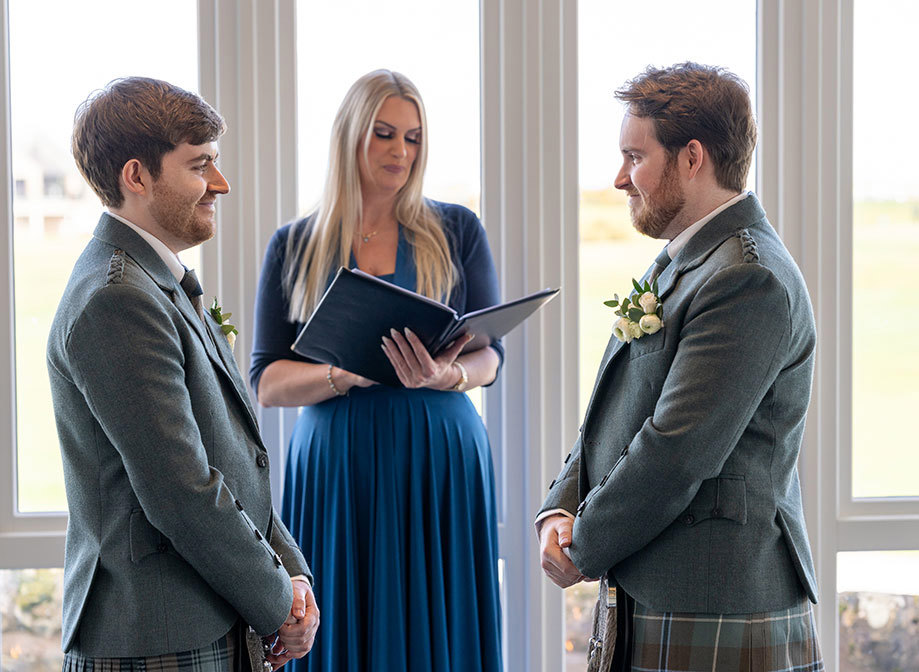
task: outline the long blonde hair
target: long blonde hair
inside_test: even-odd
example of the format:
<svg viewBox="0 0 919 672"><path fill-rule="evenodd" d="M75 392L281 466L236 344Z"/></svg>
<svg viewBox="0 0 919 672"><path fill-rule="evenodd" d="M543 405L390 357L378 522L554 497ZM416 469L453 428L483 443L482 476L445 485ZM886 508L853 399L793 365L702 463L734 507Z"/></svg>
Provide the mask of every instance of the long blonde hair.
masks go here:
<svg viewBox="0 0 919 672"><path fill-rule="evenodd" d="M283 276L284 288L290 300L289 320L301 322L307 321L324 293L330 273L339 267L349 265L353 237L360 229L362 217L362 200L358 155L360 149L366 159L374 122L385 100L393 95L412 101L417 108L422 126L422 141L407 181L395 197L394 212L397 221L404 229L407 240L413 245L416 270L416 291L435 300L446 301L456 282L456 273L440 218L422 196L422 185L427 157L427 124L424 106L417 88L404 75L387 70L377 70L360 77L348 91L335 117L331 134L329 165L324 188L317 210L296 228L292 227L288 238Z"/></svg>

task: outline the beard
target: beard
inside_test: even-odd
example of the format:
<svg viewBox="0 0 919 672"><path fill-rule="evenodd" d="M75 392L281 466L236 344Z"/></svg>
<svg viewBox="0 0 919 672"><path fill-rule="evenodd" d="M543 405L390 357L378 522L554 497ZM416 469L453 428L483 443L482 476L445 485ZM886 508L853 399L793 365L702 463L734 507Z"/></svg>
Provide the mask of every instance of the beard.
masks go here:
<svg viewBox="0 0 919 672"><path fill-rule="evenodd" d="M640 206L630 206L630 213L634 228L640 233L655 239L663 238L663 233L685 206L685 194L679 180L677 172L677 157L675 156L669 160L663 171L659 185L653 192L642 198Z"/></svg>
<svg viewBox="0 0 919 672"><path fill-rule="evenodd" d="M154 198L150 206L151 213L160 227L190 247L200 244L212 238L215 234L216 226L212 217L204 217L196 209L200 199L191 200L164 182L155 182L152 191Z"/></svg>

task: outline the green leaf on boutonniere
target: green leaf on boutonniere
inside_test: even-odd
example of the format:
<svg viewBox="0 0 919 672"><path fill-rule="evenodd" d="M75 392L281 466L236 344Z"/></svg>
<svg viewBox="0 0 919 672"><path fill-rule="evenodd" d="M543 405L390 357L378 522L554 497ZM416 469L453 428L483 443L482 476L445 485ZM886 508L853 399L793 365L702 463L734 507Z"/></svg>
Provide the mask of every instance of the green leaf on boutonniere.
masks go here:
<svg viewBox="0 0 919 672"><path fill-rule="evenodd" d="M619 302L616 300L609 300L602 302L607 306L613 308L617 307Z"/></svg>
<svg viewBox="0 0 919 672"><path fill-rule="evenodd" d="M632 321L637 322L641 320L644 315L644 311L642 309L633 307L628 310L628 316Z"/></svg>
<svg viewBox="0 0 919 672"><path fill-rule="evenodd" d="M640 296L643 292L644 291L641 285L633 278L632 281L634 287L638 295Z"/></svg>
<svg viewBox="0 0 919 672"><path fill-rule="evenodd" d="M653 294L659 298L658 280L659 279L655 278L652 284L651 291Z"/></svg>
<svg viewBox="0 0 919 672"><path fill-rule="evenodd" d="M231 332L233 335L238 334L237 328L233 325L229 323L229 319L232 315L232 313L223 313L216 297L215 296L213 302L209 310L210 314L220 327L223 334L228 336Z"/></svg>

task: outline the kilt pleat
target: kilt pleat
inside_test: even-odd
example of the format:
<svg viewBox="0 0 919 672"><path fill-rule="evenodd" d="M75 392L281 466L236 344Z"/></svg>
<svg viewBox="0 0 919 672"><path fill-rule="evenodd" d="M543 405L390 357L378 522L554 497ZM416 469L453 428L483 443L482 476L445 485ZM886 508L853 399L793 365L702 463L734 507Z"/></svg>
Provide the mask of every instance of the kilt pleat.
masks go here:
<svg viewBox="0 0 919 672"><path fill-rule="evenodd" d="M752 614L688 614L656 611L635 603L633 618L634 630L631 671L636 672L825 672L810 602L805 598L798 604L788 609Z"/></svg>
<svg viewBox="0 0 919 672"><path fill-rule="evenodd" d="M237 629L234 627L229 633L209 645L193 650L147 657L119 658L98 658L86 657L74 652L67 652L64 657L62 672L235 672L239 653Z"/></svg>

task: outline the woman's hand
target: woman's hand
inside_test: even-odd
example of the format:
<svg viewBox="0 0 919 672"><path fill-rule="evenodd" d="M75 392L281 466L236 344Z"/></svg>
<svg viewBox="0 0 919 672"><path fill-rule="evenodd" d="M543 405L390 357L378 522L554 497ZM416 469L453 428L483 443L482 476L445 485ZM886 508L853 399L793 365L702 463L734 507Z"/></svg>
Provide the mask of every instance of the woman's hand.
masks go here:
<svg viewBox="0 0 919 672"><path fill-rule="evenodd" d="M467 334L457 339L438 357L433 358L418 338L410 329L406 328L404 335L396 330L391 330L391 339L384 337L382 347L395 370L399 379L406 388L418 388L425 387L438 390L449 390L457 383L461 375L459 368L454 363L461 350L475 336Z"/></svg>
<svg viewBox="0 0 919 672"><path fill-rule="evenodd" d="M353 387L363 388L378 384L374 381L338 367L333 366L329 372L332 382L339 391L345 393Z"/></svg>

